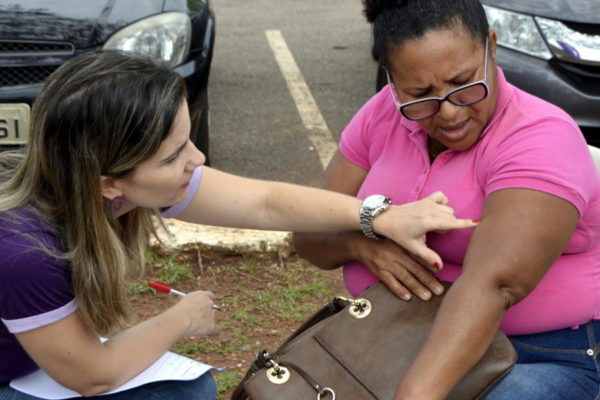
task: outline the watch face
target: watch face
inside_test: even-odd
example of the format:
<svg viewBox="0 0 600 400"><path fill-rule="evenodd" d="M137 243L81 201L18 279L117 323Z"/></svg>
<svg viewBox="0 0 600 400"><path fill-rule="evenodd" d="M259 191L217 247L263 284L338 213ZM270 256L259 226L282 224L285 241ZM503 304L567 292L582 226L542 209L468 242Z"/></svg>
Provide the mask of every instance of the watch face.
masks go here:
<svg viewBox="0 0 600 400"><path fill-rule="evenodd" d="M363 202L363 206L368 208L373 209L380 207L385 204L386 204L386 196L378 194L376 195L372 195L366 198Z"/></svg>

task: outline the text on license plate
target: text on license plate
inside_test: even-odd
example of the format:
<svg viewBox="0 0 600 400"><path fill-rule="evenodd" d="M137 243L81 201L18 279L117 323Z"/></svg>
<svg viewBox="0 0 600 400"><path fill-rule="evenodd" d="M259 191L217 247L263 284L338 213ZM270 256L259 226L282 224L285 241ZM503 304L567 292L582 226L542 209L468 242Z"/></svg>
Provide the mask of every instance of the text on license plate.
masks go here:
<svg viewBox="0 0 600 400"><path fill-rule="evenodd" d="M15 103L13 104L0 104L0 145L8 145L23 144L27 143L29 136L30 106L25 103Z"/></svg>

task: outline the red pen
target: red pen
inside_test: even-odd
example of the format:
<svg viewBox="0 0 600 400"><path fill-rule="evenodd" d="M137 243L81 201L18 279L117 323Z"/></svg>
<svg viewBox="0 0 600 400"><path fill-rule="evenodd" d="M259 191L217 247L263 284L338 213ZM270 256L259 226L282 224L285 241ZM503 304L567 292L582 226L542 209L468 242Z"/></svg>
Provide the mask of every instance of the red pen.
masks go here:
<svg viewBox="0 0 600 400"><path fill-rule="evenodd" d="M170 286L162 282L158 281L152 281L148 283L150 287L160 292L178 297L182 297L185 296L185 293L176 290L171 288ZM220 307L215 304L213 304L213 308L214 310L223 311Z"/></svg>

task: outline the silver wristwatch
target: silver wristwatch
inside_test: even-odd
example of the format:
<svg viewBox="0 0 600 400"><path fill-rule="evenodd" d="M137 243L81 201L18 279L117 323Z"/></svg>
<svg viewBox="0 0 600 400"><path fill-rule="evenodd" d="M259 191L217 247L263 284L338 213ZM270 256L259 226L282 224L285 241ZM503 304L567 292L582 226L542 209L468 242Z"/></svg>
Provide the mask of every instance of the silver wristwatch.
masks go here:
<svg viewBox="0 0 600 400"><path fill-rule="evenodd" d="M382 236L376 234L373 230L373 219L379 214L387 210L391 204L391 201L389 197L379 194L374 194L365 198L362 203L360 209L360 226L363 233L369 238L380 240L383 240Z"/></svg>

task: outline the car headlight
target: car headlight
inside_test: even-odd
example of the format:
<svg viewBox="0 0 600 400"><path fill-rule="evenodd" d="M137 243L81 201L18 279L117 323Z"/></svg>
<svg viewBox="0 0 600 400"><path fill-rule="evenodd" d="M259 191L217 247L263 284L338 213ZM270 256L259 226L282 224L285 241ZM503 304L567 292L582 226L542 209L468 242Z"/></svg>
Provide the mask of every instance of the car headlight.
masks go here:
<svg viewBox="0 0 600 400"><path fill-rule="evenodd" d="M575 31L559 21L538 17L535 18L553 54L559 58L568 59L574 62L596 64L600 63L600 35L591 35Z"/></svg>
<svg viewBox="0 0 600 400"><path fill-rule="evenodd" d="M548 49L533 17L489 6L484 6L490 27L497 33L499 45L518 51L547 60L553 57Z"/></svg>
<svg viewBox="0 0 600 400"><path fill-rule="evenodd" d="M191 38L191 20L186 14L178 12L168 12L147 18L134 23L118 31L111 36L104 45L102 49L113 49L120 50L151 58L158 61L163 61L174 67L182 63L188 54Z"/></svg>

